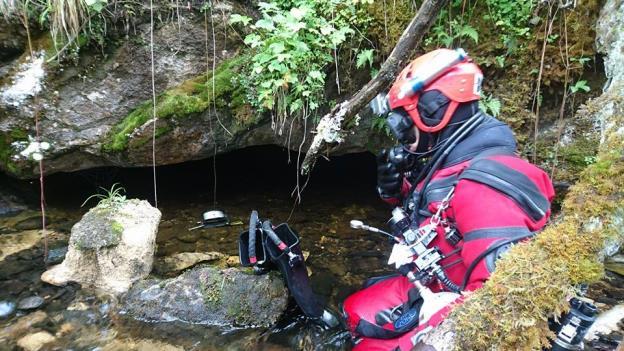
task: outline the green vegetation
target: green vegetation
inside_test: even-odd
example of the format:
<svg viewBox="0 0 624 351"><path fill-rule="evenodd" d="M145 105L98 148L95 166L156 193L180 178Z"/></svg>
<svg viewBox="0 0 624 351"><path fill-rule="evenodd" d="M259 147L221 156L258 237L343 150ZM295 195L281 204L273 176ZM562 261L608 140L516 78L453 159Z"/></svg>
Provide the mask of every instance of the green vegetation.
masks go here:
<svg viewBox="0 0 624 351"><path fill-rule="evenodd" d="M13 1L0 1L0 16L7 20L17 19L25 26L31 28L46 29L50 31L54 46L57 51L52 58L64 59L69 58L77 60L80 49L92 45L104 48L107 41L107 29L113 27L117 23L124 21L128 23L143 10L142 5L138 2L126 0L45 0L41 1L21 0Z"/></svg>
<svg viewBox="0 0 624 351"><path fill-rule="evenodd" d="M18 128L13 128L8 134L0 133L0 163L10 172L16 175L20 174L21 170L20 168L13 158L15 151L11 144L17 141L28 141L28 135L26 131L22 129Z"/></svg>
<svg viewBox="0 0 624 351"><path fill-rule="evenodd" d="M214 106L218 108L227 108L232 111L235 118L240 124L244 125L252 121L251 112L247 107L244 98L244 87L234 85L232 81L241 64L247 59L244 55L235 58L223 61L216 69L213 77L212 72L186 81L180 85L159 95L156 102L156 117L160 120L186 118L205 111ZM108 137L108 141L103 145L103 149L108 152L119 152L125 150L128 146L130 135L134 130L152 119L153 105L150 100L141 104L113 128ZM156 131L157 138L173 129L168 125L159 127Z"/></svg>
<svg viewBox="0 0 624 351"><path fill-rule="evenodd" d="M124 230L124 228L122 224L116 221L113 221L111 224L111 229L114 236L119 237L120 237Z"/></svg>
<svg viewBox="0 0 624 351"><path fill-rule="evenodd" d="M110 189L108 189L101 187L100 188L104 193L95 194L90 196L85 200L81 206L82 207L90 200L94 198L99 200L97 207L105 209L114 209L122 205L126 202L125 189L115 182ZM123 232L123 227L121 229Z"/></svg>
<svg viewBox="0 0 624 351"><path fill-rule="evenodd" d="M324 103L324 91L328 65L338 60L337 51L340 46L350 41L349 48L357 48L362 38L356 35L360 27L366 27L369 17L357 1L285 0L258 3L261 18L253 23L251 18L239 15L231 16L230 22L234 24L239 23L253 31L244 38L252 54L251 62L236 78L238 84L248 88L247 99L259 111L273 110L282 121L287 117L297 113L305 115L315 111ZM362 66L367 62L372 63L373 57L371 50L359 52L358 66Z"/></svg>

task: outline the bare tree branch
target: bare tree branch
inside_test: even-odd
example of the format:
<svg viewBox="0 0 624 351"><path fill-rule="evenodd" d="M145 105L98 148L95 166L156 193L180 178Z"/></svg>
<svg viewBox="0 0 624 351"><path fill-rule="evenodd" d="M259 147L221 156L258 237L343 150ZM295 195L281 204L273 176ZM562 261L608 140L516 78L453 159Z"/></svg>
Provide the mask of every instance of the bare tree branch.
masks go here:
<svg viewBox="0 0 624 351"><path fill-rule="evenodd" d="M389 86L394 80L400 69L405 65L411 54L420 43L430 27L436 19L442 7L446 4L448 0L425 0L417 13L399 39L395 47L375 78L370 81L350 99L338 105L321 119L317 128L315 137L308 150L301 169L302 174L306 174L312 169L321 149L330 144L342 142L343 126L345 130L355 118L358 112L381 91Z"/></svg>

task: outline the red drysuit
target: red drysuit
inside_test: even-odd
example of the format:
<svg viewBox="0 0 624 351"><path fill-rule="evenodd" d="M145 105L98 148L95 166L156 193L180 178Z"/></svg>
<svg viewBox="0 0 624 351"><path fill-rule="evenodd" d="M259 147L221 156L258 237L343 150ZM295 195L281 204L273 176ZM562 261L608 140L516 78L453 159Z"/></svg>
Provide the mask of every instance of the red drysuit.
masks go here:
<svg viewBox="0 0 624 351"><path fill-rule="evenodd" d="M527 238L544 227L550 215L550 204L554 196L554 191L551 181L545 172L515 155L515 141L508 126L490 116L487 121L464 140L450 153L442 167L435 172L424 191L420 182L410 194L411 186L406 180L403 189L404 198L417 198L420 205L411 213L412 221L422 226L428 224L432 215L437 211L442 199L454 188L454 193L442 215L460 235L461 239L454 245L445 239L445 231L440 225L436 230L438 234L428 247L436 246L446 258L439 262L447 276L452 282L468 291L480 288L495 268L495 261L511 244L507 244L486 254L489 248L503 241L516 242ZM409 300L414 287L405 277L399 275L377 282L349 296L344 303L344 310L349 328L357 339L355 350L410 350L417 340L418 333L440 323L450 308L444 309L430 319L407 332L393 333L394 325L382 317L388 310ZM428 287L434 291L446 290L437 280Z"/></svg>

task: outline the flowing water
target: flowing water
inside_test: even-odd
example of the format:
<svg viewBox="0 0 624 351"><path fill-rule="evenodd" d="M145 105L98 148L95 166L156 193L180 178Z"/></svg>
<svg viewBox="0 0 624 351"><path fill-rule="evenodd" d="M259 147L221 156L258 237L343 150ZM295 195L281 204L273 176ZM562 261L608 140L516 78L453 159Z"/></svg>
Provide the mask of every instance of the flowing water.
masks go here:
<svg viewBox="0 0 624 351"><path fill-rule="evenodd" d="M334 309L368 277L392 272L386 266L390 245L384 237L348 228L350 219L362 219L376 226L382 226L389 215L389 208L378 199L375 192L375 162L372 154L360 154L336 159L331 162L320 162L302 194L302 203L293 209L292 191L296 184L295 153L291 154L292 164L287 163L288 155L285 150L269 147L243 151L217 158L217 205L213 204L213 173L211 160L158 168L158 206L163 214L157 238L157 257L182 252L216 251L230 255L238 255L237 239L244 226L188 231L199 220L204 211L217 208L227 213L231 219L247 222L251 210L256 209L262 218L270 218L275 223L286 222L300 233L303 250L309 252L308 265L314 290ZM25 334L19 331L5 332L35 316L37 328L56 336L56 341L45 346L51 349L95 350L140 349L239 350L324 349L350 349L349 335L338 330L326 330L302 318L300 313L293 305L274 328L227 329L179 323L140 323L115 314L115 299L95 295L74 285L59 288L40 283L39 278L44 269L42 244L32 247L14 253L0 263L0 302L16 302L26 297L36 295L44 297L46 302L37 312L19 311L8 319L0 320L0 340L5 339L0 349L14 349L18 336ZM108 188L118 181L127 191L128 196L152 200L152 169L100 169L62 175L53 175L45 179L50 228L56 232L50 239L50 247L54 249L66 246L70 228L95 201L81 209L80 204L100 186ZM18 228L38 228L39 216L32 214L2 219L6 233ZM0 234L18 236L23 234Z"/></svg>

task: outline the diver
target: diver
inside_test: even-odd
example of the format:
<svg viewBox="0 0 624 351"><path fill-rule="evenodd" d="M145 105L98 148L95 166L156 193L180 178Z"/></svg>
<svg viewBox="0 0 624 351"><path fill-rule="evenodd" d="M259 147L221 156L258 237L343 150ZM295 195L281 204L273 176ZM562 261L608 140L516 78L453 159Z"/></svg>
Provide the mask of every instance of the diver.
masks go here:
<svg viewBox="0 0 624 351"><path fill-rule="evenodd" d="M545 172L516 155L517 144L509 126L479 109L483 73L462 50L439 49L420 56L403 69L387 94L388 109L386 123L400 144L388 150L382 150L378 157L378 193L383 200L395 207L390 224L392 234L415 246L422 245L422 255L413 255L413 262L401 266L401 274L368 281L364 288L348 297L343 304L343 310L357 350L411 350L423 334L438 325L448 313L452 303L461 303L461 292L479 289L495 269L497 259L514 243L530 238L544 227L550 216L554 190L551 181ZM422 313L428 306L414 283L436 293L447 292L453 296L443 308L436 308L433 313Z"/></svg>

